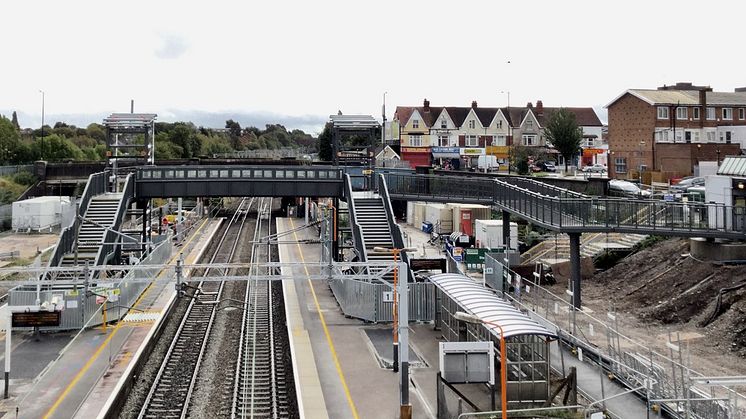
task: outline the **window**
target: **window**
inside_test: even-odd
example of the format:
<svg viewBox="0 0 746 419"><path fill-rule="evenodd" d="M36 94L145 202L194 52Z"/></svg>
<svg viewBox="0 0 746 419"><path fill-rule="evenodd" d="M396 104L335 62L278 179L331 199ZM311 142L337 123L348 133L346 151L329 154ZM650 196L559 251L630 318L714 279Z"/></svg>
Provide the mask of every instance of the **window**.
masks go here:
<svg viewBox="0 0 746 419"><path fill-rule="evenodd" d="M475 127L475 120L469 120L469 127L470 129L474 129Z"/></svg>
<svg viewBox="0 0 746 419"><path fill-rule="evenodd" d="M438 140L438 142L439 146L444 147L450 146L449 145L449 136L447 135L439 135Z"/></svg>
<svg viewBox="0 0 746 419"><path fill-rule="evenodd" d="M688 112L686 107L677 107L676 110L676 118L679 120L686 120L688 117Z"/></svg>
<svg viewBox="0 0 746 419"><path fill-rule="evenodd" d="M626 158L624 157L616 157L615 160L615 173L626 173L627 171L627 167Z"/></svg>
<svg viewBox="0 0 746 419"><path fill-rule="evenodd" d="M707 142L715 142L716 135L715 131L707 131Z"/></svg>
<svg viewBox="0 0 746 419"><path fill-rule="evenodd" d="M500 120L497 123L497 127L498 129L502 129L502 122L504 121Z"/></svg>
<svg viewBox="0 0 746 419"><path fill-rule="evenodd" d="M537 145L536 142L536 135L522 135L522 139L523 145L530 146Z"/></svg>
<svg viewBox="0 0 746 419"><path fill-rule="evenodd" d="M422 136L420 135L411 135L410 134L409 139L410 146L417 147L418 147L422 146Z"/></svg>
<svg viewBox="0 0 746 419"><path fill-rule="evenodd" d="M415 119L412 122L412 128L414 129L418 129L419 127L419 120Z"/></svg>
<svg viewBox="0 0 746 419"><path fill-rule="evenodd" d="M739 120L743 120L746 119L746 109L744 108L739 108L738 116Z"/></svg>
<svg viewBox="0 0 746 419"><path fill-rule="evenodd" d="M731 142L731 131L726 131L725 134L725 142L728 144L732 143Z"/></svg>
<svg viewBox="0 0 746 419"><path fill-rule="evenodd" d="M465 146L470 147L474 147L478 146L478 139L476 135L467 135L465 138Z"/></svg>
<svg viewBox="0 0 746 419"><path fill-rule="evenodd" d="M690 143L692 139L692 132L690 131L685 131L685 141L688 143Z"/></svg>
<svg viewBox="0 0 746 419"><path fill-rule="evenodd" d="M700 118L700 109L699 107L696 107L692 108L692 115L693 113L692 119L697 120L701 119Z"/></svg>
<svg viewBox="0 0 746 419"><path fill-rule="evenodd" d="M733 119L733 115L732 108L722 108L722 119L725 120L731 120Z"/></svg>
<svg viewBox="0 0 746 419"><path fill-rule="evenodd" d="M527 119L525 123L525 127L529 129L532 129L533 127L533 121L529 119Z"/></svg>
<svg viewBox="0 0 746 419"><path fill-rule="evenodd" d="M447 127L447 122L444 118L443 120L442 118L440 126L442 129L446 129Z"/></svg>
<svg viewBox="0 0 746 419"><path fill-rule="evenodd" d="M684 140L684 134L681 130L677 130L676 132L675 130L675 142L683 142Z"/></svg>
<svg viewBox="0 0 746 419"><path fill-rule="evenodd" d="M706 119L709 120L714 120L716 119L715 114L715 108L713 107L707 107L706 110L707 114L706 115Z"/></svg>
<svg viewBox="0 0 746 419"><path fill-rule="evenodd" d="M700 140L700 132L698 131L693 131L693 141L695 142L699 142Z"/></svg>
<svg viewBox="0 0 746 419"><path fill-rule="evenodd" d="M669 111L668 107L659 106L658 108L657 106L657 118L660 119L668 119L669 117Z"/></svg>
<svg viewBox="0 0 746 419"><path fill-rule="evenodd" d="M591 137L587 138L586 146L589 147L593 147L594 145L595 138Z"/></svg>

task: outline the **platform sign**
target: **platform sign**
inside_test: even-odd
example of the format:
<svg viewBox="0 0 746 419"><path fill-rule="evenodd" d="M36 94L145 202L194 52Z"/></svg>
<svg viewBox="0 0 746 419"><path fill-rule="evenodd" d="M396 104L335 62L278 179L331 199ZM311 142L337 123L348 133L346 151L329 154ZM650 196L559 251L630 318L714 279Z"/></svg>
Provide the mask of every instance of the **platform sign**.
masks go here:
<svg viewBox="0 0 746 419"><path fill-rule="evenodd" d="M12 313L12 327L55 327L60 326L61 320L61 311L39 311L37 312L22 312Z"/></svg>
<svg viewBox="0 0 746 419"><path fill-rule="evenodd" d="M409 262L411 270L415 271L424 270L438 270L444 273L448 270L446 267L447 263L445 258L430 259L420 258L412 258Z"/></svg>

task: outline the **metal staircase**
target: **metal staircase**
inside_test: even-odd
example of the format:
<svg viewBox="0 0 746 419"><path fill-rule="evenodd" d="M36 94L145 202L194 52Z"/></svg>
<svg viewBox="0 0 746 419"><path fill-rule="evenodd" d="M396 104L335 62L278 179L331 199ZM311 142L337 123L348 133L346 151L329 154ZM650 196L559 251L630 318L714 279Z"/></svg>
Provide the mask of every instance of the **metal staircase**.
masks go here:
<svg viewBox="0 0 746 419"><path fill-rule="evenodd" d="M95 265L100 251L106 235L106 228L115 228L115 223L118 211L123 195L122 193L106 193L92 198L86 210L78 232L76 245L77 249L65 254L60 262L59 266L64 266L83 265L87 263L90 265Z"/></svg>
<svg viewBox="0 0 746 419"><path fill-rule="evenodd" d="M385 262L389 261L393 262L393 255L389 252L374 252L373 247L379 247L390 249L395 247L388 221L386 211L383 200L379 195L375 197L357 198L353 198L355 207L356 217L356 221L360 226L365 247L365 261Z"/></svg>

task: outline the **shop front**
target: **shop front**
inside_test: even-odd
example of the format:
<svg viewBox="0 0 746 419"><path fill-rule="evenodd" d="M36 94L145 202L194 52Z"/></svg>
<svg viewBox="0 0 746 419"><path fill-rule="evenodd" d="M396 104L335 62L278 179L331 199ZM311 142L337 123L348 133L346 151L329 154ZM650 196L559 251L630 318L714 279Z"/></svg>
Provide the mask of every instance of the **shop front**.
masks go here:
<svg viewBox="0 0 746 419"><path fill-rule="evenodd" d="M474 168L478 167L478 163L479 157L485 155L485 148L460 148L460 157L464 168Z"/></svg>
<svg viewBox="0 0 746 419"><path fill-rule="evenodd" d="M460 168L460 149L457 147L432 147L432 151L433 163L445 169L452 169L456 170Z"/></svg>
<svg viewBox="0 0 746 419"><path fill-rule="evenodd" d="M607 165L606 158L606 149L600 148L584 148L582 151L582 167L589 166L597 164Z"/></svg>
<svg viewBox="0 0 746 419"><path fill-rule="evenodd" d="M401 147L401 156L402 160L407 161L412 169L418 166L431 166L431 147Z"/></svg>
<svg viewBox="0 0 746 419"><path fill-rule="evenodd" d="M497 161L500 165L500 170L508 170L508 167L510 155L510 146L486 146L486 154L488 155L495 156Z"/></svg>

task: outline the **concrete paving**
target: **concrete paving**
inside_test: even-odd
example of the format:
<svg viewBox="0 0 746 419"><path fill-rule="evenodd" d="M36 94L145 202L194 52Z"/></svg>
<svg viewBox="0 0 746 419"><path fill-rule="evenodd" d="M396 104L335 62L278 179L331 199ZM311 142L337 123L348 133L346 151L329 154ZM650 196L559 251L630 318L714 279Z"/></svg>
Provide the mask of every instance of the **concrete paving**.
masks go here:
<svg viewBox="0 0 746 419"><path fill-rule="evenodd" d="M43 334L36 340L31 333L19 333L12 335L15 342L12 347L10 398L0 402L0 412L17 413L19 418L46 418L95 417L108 398L116 383L131 362L134 354L155 322L133 323L123 322L108 326L105 331L100 327L89 329L76 336L76 332L66 332ZM161 311L174 292L173 284L159 282L146 289L136 307L147 311ZM192 241L181 249L187 256L187 262L207 244L209 238L219 225L219 220L207 220L194 235Z"/></svg>

